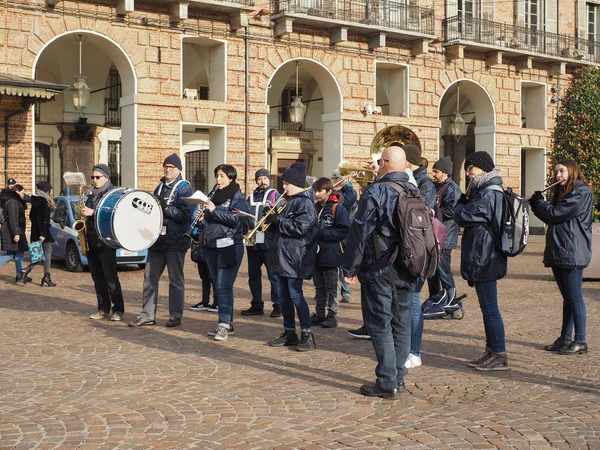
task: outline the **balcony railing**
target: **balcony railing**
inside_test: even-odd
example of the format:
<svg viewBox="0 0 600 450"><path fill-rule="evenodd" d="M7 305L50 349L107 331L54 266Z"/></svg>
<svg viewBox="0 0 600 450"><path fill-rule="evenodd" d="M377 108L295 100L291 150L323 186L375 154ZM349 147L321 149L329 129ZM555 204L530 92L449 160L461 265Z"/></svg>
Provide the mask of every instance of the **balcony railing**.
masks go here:
<svg viewBox="0 0 600 450"><path fill-rule="evenodd" d="M434 35L434 13L432 9L409 5L393 1L379 0L273 0L272 5L273 14L298 13L310 16L318 17L352 23L419 33L429 35Z"/></svg>
<svg viewBox="0 0 600 450"><path fill-rule="evenodd" d="M460 15L444 19L443 24L445 41L449 42L458 40L467 41L498 47L503 47L517 51L536 53L553 57L574 59L594 63L600 63L600 42L597 42L554 33L550 33L524 27L508 25L492 21L468 17Z"/></svg>

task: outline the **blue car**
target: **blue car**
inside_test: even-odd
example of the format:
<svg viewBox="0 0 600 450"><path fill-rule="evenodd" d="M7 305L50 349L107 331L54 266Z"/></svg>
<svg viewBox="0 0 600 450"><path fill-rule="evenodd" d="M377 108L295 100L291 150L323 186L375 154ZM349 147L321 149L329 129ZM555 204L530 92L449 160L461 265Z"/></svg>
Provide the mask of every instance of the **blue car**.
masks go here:
<svg viewBox="0 0 600 450"><path fill-rule="evenodd" d="M55 197L56 207L52 213L51 218L51 233L55 241L52 245L52 257L58 259L64 259L68 271L77 272L83 271L84 267L88 265L87 257L82 255L76 231L72 228L76 220L75 217L80 218L79 196L73 195L68 196L61 196ZM123 249L117 249L117 264L137 264L142 270L145 266L148 251L134 252Z"/></svg>

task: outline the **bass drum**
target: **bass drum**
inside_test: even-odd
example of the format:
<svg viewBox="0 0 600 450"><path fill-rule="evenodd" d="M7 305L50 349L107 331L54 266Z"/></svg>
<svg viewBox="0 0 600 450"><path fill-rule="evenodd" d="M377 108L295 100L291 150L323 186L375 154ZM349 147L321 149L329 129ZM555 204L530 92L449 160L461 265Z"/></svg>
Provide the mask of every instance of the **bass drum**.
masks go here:
<svg viewBox="0 0 600 450"><path fill-rule="evenodd" d="M153 195L141 190L122 188L117 188L106 194L101 200L97 208L96 227L98 235L104 244L112 248L123 248L130 251L139 252L147 249L153 245L159 237L163 223L163 213L160 205Z"/></svg>

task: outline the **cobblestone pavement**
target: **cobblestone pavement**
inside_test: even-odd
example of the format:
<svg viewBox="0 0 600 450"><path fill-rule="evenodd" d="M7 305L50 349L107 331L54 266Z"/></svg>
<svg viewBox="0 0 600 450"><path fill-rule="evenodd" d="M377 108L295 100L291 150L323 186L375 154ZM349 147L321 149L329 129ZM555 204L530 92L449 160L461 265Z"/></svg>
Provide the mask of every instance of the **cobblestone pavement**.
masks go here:
<svg viewBox="0 0 600 450"><path fill-rule="evenodd" d="M541 265L543 238L534 236L525 254L509 260L509 275L499 285L511 371L480 374L464 364L484 350L483 327L474 290L459 280L458 292L467 292L465 319L425 321L422 367L409 371L407 390L397 402L363 397L357 392L360 384L373 382L375 365L371 343L350 338L345 331L362 324L358 296L340 306L338 329L315 329L317 350L306 353L266 346L265 342L282 331L281 320L266 316L242 317L238 312L250 306L245 261L236 284L236 335L221 343L210 340L205 333L216 325L216 313L185 311L182 327L169 329L162 326L168 318L166 275L162 278L158 325L134 330L119 322L88 320L96 305L89 273L71 274L58 262L52 270L58 288L14 285L12 262L0 270L0 449L286 449L499 448L600 448L600 410L599 332L600 282L585 282L584 289L588 315L588 341L591 351L587 356L559 356L541 350L542 345L552 342L559 334L562 302L550 271ZM125 320L132 320L139 311L143 273L134 267L120 271L126 303ZM200 283L192 263L187 262L187 306L199 300ZM307 298L313 298L312 282L306 283ZM41 278L41 267L31 274L37 283ZM459 253L454 253L454 267L458 269Z"/></svg>

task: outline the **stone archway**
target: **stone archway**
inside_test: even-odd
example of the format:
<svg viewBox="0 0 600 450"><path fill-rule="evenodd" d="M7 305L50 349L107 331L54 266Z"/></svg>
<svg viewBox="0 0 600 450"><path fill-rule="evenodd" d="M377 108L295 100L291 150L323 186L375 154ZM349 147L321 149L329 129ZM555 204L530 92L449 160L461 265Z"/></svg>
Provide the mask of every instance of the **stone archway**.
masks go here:
<svg viewBox="0 0 600 450"><path fill-rule="evenodd" d="M269 108L269 113L266 117L266 130L273 129L273 120L272 114L279 114L274 107L280 106L282 91L288 86L291 79L295 78L296 62L300 63L299 70L301 79L308 88L303 94L303 102L309 101L306 115L308 123L316 128L320 127L319 134L320 141L308 159L310 175L317 176L329 176L337 167L342 158L343 148L342 149L343 135L342 111L343 105L341 89L339 84L330 70L318 61L306 58L294 58L285 61L275 69L267 83L266 104ZM306 159L299 154L303 151L288 150L288 151L271 153L271 170L274 174L277 158L289 160L298 159ZM267 136L267 148L272 148L270 136Z"/></svg>
<svg viewBox="0 0 600 450"><path fill-rule="evenodd" d="M450 156L454 162L453 179L464 191L465 185L463 166L466 156L476 150L487 151L495 161L496 137L496 114L493 102L487 90L478 82L468 79L460 79L447 86L440 100L439 109L439 117L441 124L440 132L439 157ZM465 121L469 124L467 135L457 141L450 133L450 123L456 111L458 88L459 83L460 87L459 109Z"/></svg>
<svg viewBox="0 0 600 450"><path fill-rule="evenodd" d="M137 107L135 101L137 90L137 79L133 63L121 45L105 35L89 30L74 30L56 36L46 42L37 55L33 65L33 78L38 79L51 79L56 82L72 85L74 77L79 70L77 35L84 35L82 72L87 78L87 83L92 91L99 92L97 101L92 93L89 106L84 113L91 129L104 129L104 98L102 94L111 65L115 66L120 76L121 94L119 101L121 120L119 133L108 133L120 142L121 186L137 187ZM98 137L99 132L93 133L92 142L84 141L89 135L81 137L73 133L79 120L79 115L72 105L69 91L65 91L61 99L63 104L53 105L52 117L57 125L56 130L42 126L33 126L34 146L36 140L49 139L44 135L52 134L61 136L55 144L57 149L61 147L63 160L56 168L54 181L59 180L64 170L76 170L75 162L83 172L89 170L94 163L100 162L107 163L107 149L103 149L101 157L99 147L107 144L106 137Z"/></svg>

